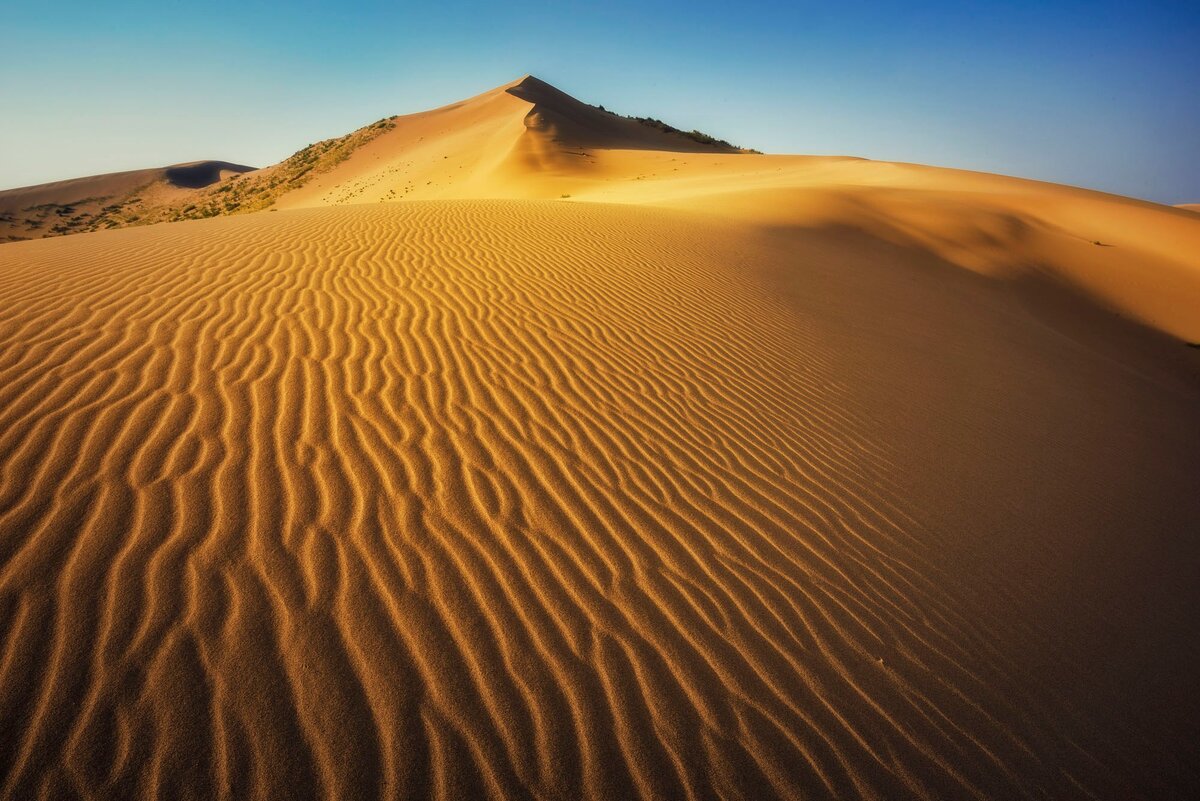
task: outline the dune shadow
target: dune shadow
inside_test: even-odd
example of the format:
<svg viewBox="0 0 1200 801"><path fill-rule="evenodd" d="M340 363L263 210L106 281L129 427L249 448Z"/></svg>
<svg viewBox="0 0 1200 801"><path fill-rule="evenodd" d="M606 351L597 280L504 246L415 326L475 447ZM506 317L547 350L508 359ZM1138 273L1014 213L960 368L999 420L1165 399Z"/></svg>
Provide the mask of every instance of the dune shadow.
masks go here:
<svg viewBox="0 0 1200 801"><path fill-rule="evenodd" d="M206 187L221 180L221 171L248 172L255 168L221 161L205 161L190 164L178 165L166 168L165 173L166 180L172 185L180 188L195 189Z"/></svg>

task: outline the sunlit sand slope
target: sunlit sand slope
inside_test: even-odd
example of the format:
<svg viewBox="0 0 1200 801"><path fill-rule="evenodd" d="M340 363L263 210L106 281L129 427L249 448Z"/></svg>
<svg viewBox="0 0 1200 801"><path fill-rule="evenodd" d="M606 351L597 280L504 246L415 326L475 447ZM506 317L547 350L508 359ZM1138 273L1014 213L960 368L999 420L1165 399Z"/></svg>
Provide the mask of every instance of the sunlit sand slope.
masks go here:
<svg viewBox="0 0 1200 801"><path fill-rule="evenodd" d="M745 151L698 133L684 134L654 120L625 118L576 99L531 75L470 98L425 112L381 119L346 135L312 144L277 165L254 171L221 162L200 162L171 168L103 176L0 192L0 241L261 211L420 200L553 199L689 209L771 228L854 232L857 236L929 252L943 261L1020 286L1061 286L1127 317L1192 345L1200 341L1200 217L1188 210L1067 186L961 170L842 157L767 155Z"/></svg>
<svg viewBox="0 0 1200 801"><path fill-rule="evenodd" d="M852 158L753 154L700 144L594 108L529 75L522 79L450 106L392 119L392 127L357 149L328 171L278 198L278 208L438 199L557 199L687 208L776 228L839 229L934 253L943 261L1006 281L1066 286L1096 303L1189 343L1200 343L1200 219L1185 210L1074 187L968 171Z"/></svg>
<svg viewBox="0 0 1200 801"><path fill-rule="evenodd" d="M540 201L443 201L260 214L4 245L0 261L0 797L31 798L1078 798L1186 797L1199 788L1196 532L1200 529L1200 399L1192 350L1061 297L1055 325L1002 285L884 240L766 231L679 211Z"/></svg>

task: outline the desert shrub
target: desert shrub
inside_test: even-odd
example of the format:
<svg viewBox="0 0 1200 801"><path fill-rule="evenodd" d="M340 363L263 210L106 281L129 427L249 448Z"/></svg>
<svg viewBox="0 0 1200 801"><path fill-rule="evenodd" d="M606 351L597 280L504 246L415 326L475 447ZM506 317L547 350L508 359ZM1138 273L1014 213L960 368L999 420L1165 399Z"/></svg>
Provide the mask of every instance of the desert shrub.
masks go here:
<svg viewBox="0 0 1200 801"><path fill-rule="evenodd" d="M741 152L762 154L760 151L736 147L726 140L720 139L696 130L684 131L673 126L659 119L650 117L640 117L629 115L620 115L607 109L600 104L592 107L610 115L637 122L642 125L664 133L679 135L690 139L700 144L716 147L730 148Z"/></svg>

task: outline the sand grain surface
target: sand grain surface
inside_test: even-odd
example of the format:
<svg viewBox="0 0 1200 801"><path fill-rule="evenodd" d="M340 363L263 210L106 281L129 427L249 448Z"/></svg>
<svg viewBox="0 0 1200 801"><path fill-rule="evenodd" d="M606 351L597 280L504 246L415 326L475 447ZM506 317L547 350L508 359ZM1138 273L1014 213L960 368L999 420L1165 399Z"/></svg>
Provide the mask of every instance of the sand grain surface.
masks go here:
<svg viewBox="0 0 1200 801"><path fill-rule="evenodd" d="M1066 233L1006 233L1068 266L1005 273L996 254L968 265L960 245L992 223L1012 196L982 198L970 227L941 175L931 219L881 214L866 201L913 210L913 197L859 192L861 203L765 184L755 200L701 188L590 202L538 199L442 199L312 207L7 244L0 253L0 798L546 798L1185 798L1200 791L1200 639L1197 635L1200 441L1198 354L1171 333L1196 321L1149 290L1132 308L1168 310L1161 327L1100 301L1065 278L1079 253L1106 253L1111 275L1174 259L1187 288L1187 254L1132 247L1145 232L1195 236L1192 214L1137 205L1111 212L1117 247L1065 245ZM1109 201L1049 189L1027 214L1060 220ZM405 127L398 123L336 169L352 170Z"/></svg>

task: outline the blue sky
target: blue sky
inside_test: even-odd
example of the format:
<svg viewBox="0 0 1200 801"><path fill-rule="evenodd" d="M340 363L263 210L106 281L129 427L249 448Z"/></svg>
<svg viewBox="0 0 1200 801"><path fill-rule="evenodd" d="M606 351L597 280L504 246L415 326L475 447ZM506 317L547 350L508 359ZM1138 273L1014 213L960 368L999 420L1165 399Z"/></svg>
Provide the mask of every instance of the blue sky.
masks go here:
<svg viewBox="0 0 1200 801"><path fill-rule="evenodd" d="M339 135L377 118L442 105L531 72L581 99L625 113L654 116L769 152L844 154L985 170L1080 185L1170 203L1200 200L1200 0L1177 2L748 2L524 2L493 4L447 0L435 3L220 0L199 4L136 1L24 3L3 0L0 55L0 188L211 157L263 167L320 138Z"/></svg>

